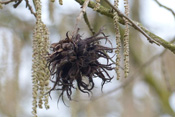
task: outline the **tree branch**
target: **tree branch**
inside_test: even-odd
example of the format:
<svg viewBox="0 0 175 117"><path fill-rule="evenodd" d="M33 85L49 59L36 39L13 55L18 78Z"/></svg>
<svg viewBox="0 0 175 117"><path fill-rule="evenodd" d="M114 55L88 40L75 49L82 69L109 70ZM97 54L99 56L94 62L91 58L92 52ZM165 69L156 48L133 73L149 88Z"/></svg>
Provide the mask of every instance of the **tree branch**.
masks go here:
<svg viewBox="0 0 175 117"><path fill-rule="evenodd" d="M78 24L82 18L83 15L86 11L86 9L88 5L90 0L85 0L85 2L83 4L82 9L78 17L77 16L76 22L73 33L72 35L73 35L77 32L78 28Z"/></svg>
<svg viewBox="0 0 175 117"><path fill-rule="evenodd" d="M14 6L13 4L14 8L17 8L18 6L22 1L23 0L10 0L8 1L0 1L0 4L2 4L6 5L12 2L15 2ZM28 0L25 0L26 4L26 9L28 7L32 15L33 14L36 18L36 15L32 8L32 6L30 5Z"/></svg>
<svg viewBox="0 0 175 117"><path fill-rule="evenodd" d="M28 7L32 15L33 14L36 18L36 14L33 10L32 6L30 5L28 0L25 0L26 4L26 9Z"/></svg>
<svg viewBox="0 0 175 117"><path fill-rule="evenodd" d="M125 18L130 24L131 22L130 26L131 25L140 32L147 38L150 43L155 43L159 45L159 44L152 40L150 36L145 33L138 25L129 18L126 16L121 12L120 11L120 10L113 6L108 0L104 0L105 2L115 10L122 19ZM124 21L125 21L125 20L124 19Z"/></svg>
<svg viewBox="0 0 175 117"><path fill-rule="evenodd" d="M84 18L84 20L92 34L93 36L95 33L95 32L90 24L89 20L87 16L87 15L86 11L83 16Z"/></svg>
<svg viewBox="0 0 175 117"><path fill-rule="evenodd" d="M163 46L165 48L171 51L175 54L175 46L174 44L167 41L166 41L160 37L156 35L148 30L143 26L141 26L143 25L139 23L130 19L133 23L137 25L137 27L132 24L131 23L131 27L132 27L139 31L139 32L141 31L137 28L139 27L148 35L156 42ZM113 18L113 12L112 14L111 9L105 8L104 6L100 5L99 9L96 11L102 14L111 18ZM92 9L94 8L96 4L94 2L90 1L88 5L88 7L92 8ZM126 23L124 23L125 21L123 20L123 16L119 15L119 23L124 25ZM83 4L85 0L74 0L77 2L81 5Z"/></svg>
<svg viewBox="0 0 175 117"><path fill-rule="evenodd" d="M168 7L162 4L157 0L154 0L159 6L164 8L171 12L175 19L175 12L171 9Z"/></svg>

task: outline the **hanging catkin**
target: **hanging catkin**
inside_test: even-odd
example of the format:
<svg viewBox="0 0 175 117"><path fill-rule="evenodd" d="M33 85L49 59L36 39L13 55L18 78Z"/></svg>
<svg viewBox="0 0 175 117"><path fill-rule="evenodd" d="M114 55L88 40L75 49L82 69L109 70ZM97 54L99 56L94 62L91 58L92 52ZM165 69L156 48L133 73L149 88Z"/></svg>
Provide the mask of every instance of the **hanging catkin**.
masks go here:
<svg viewBox="0 0 175 117"><path fill-rule="evenodd" d="M46 109L50 108L48 106L48 95L46 95L44 94L50 90L49 85L49 77L50 77L48 68L46 66L47 62L46 61L46 56L48 52L49 46L48 46L49 44L48 39L49 41L48 31L45 25L41 22L41 26L40 33L43 34L39 36L41 36L40 40L41 38L41 42L37 44L39 44L39 52L40 50L39 54L40 52L39 59L39 64L38 68L39 66L39 72L38 70L39 76L39 85L40 89L39 102L38 104L39 108L42 108L43 103L43 99L44 101L45 105L44 103Z"/></svg>
<svg viewBox="0 0 175 117"><path fill-rule="evenodd" d="M33 104L32 111L33 109L32 113L34 117L37 117L37 107L42 108L43 102L44 100L45 106L46 110L47 109L49 108L48 103L48 95L45 95L46 91L47 93L49 89L48 83L49 85L49 77L50 77L48 68L46 66L46 54L48 53L49 43L49 36L48 31L46 27L41 20L41 4L40 0L36 0L35 2L36 8L36 24L35 28L33 32L33 56L32 54L33 59L32 70L33 89L32 96L33 94L33 99L32 106Z"/></svg>
<svg viewBox="0 0 175 117"><path fill-rule="evenodd" d="M129 29L128 20L124 19L125 21L125 26L124 41L124 71L125 77L126 79L129 73ZM125 14L127 16L129 16L129 7L128 0L124 0Z"/></svg>
<svg viewBox="0 0 175 117"><path fill-rule="evenodd" d="M116 68L115 68L117 75L117 76L118 81L120 77L120 73L119 69L121 57L120 53L121 49L121 41L120 36L119 23L118 25L119 18L117 12L114 12L114 18L113 16L114 23L116 34L116 45L117 45L115 53L116 53ZM114 0L114 5L117 9L118 7L119 0Z"/></svg>

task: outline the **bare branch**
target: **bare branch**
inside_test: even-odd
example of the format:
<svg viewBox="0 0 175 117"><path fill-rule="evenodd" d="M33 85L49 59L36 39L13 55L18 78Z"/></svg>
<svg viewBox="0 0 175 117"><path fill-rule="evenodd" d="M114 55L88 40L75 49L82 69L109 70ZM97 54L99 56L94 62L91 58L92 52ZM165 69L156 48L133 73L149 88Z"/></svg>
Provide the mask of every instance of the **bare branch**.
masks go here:
<svg viewBox="0 0 175 117"><path fill-rule="evenodd" d="M18 5L23 1L21 0L15 0L15 3L17 3L13 5L15 9L16 8L18 7Z"/></svg>
<svg viewBox="0 0 175 117"><path fill-rule="evenodd" d="M86 9L88 5L90 0L85 0L85 2L83 4L82 9L78 17L77 16L75 27L73 32L72 35L74 35L78 28L78 24L82 18L83 14L86 12Z"/></svg>
<svg viewBox="0 0 175 117"><path fill-rule="evenodd" d="M156 35L148 30L141 24L137 22L132 20L136 25L137 26L139 27L148 35L156 42L157 42L165 48L173 52L174 54L175 52L175 46L174 44L167 41ZM113 14L111 11L111 9L109 9L101 5L100 5L98 10L96 11L111 18L113 18L114 15ZM93 9L96 5L94 2L90 1L88 5L88 7L92 8ZM119 19L119 23L123 24L124 25L125 23L122 17L120 15ZM77 2L82 5L83 4L85 0L74 0ZM140 31L136 26L135 28L132 24L131 26L140 32Z"/></svg>
<svg viewBox="0 0 175 117"><path fill-rule="evenodd" d="M156 42L146 33L137 25L139 24L137 24L131 20L131 19L126 16L121 12L120 11L120 10L113 6L108 0L103 0L116 11L120 17L124 18L130 22L132 26L140 32L147 38L150 43L154 43L158 45L160 45Z"/></svg>
<svg viewBox="0 0 175 117"><path fill-rule="evenodd" d="M88 19L86 11L83 16L84 17L84 21L85 21L89 29L94 36L95 32L90 24L89 20Z"/></svg>
<svg viewBox="0 0 175 117"><path fill-rule="evenodd" d="M10 0L8 1L0 1L0 4L2 4L6 5L12 2L15 2L14 6L13 4L14 8L17 8L18 6L22 1L23 0ZM32 5L30 5L28 0L25 0L26 4L26 9L28 7L32 15L33 14L36 18L36 15L33 10L31 6Z"/></svg>
<svg viewBox="0 0 175 117"><path fill-rule="evenodd" d="M162 7L171 12L175 19L175 12L170 8L162 4L157 0L153 0L161 7Z"/></svg>
<svg viewBox="0 0 175 117"><path fill-rule="evenodd" d="M33 14L36 18L36 14L33 10L33 9L29 3L29 1L27 0L25 0L26 4L26 7L28 7L32 15Z"/></svg>
<svg viewBox="0 0 175 117"><path fill-rule="evenodd" d="M7 1L0 1L0 3L6 5L12 2L16 2L15 3L14 6L13 4L14 8L18 7L18 5L23 1L21 0L11 0Z"/></svg>
<svg viewBox="0 0 175 117"><path fill-rule="evenodd" d="M15 0L10 0L8 1L0 1L0 3L6 5L12 2L15 2Z"/></svg>

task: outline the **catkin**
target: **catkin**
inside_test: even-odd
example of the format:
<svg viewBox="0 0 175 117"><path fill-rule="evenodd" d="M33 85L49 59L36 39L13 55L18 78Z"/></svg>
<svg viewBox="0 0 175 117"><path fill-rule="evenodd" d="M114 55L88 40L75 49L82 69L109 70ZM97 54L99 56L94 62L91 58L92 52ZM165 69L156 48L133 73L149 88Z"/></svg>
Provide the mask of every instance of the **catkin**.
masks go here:
<svg viewBox="0 0 175 117"><path fill-rule="evenodd" d="M38 67L39 65L39 47L38 42L39 44L41 34L39 32L40 28L41 12L41 5L40 0L36 0L35 2L36 8L36 26L33 32L33 53L32 58L33 56L32 72L33 70L32 75L33 90L32 94L33 96L32 107L33 105L32 109L32 113L34 117L37 117L37 103L38 93L39 87L38 83L39 85L39 80L38 75L39 77L39 71L38 73L39 69Z"/></svg>
<svg viewBox="0 0 175 117"><path fill-rule="evenodd" d="M32 56L33 58L32 63L33 61L32 68L32 72L33 70L32 74L32 78L33 88L32 87L33 92L32 93L33 97L32 106L33 104L32 110L33 108L32 114L35 116L33 117L37 116L37 105L38 91L39 87L38 85L39 81L38 76L39 75L38 72L38 63L39 59L38 56L39 58L38 53L39 53L38 49L38 45L36 44L38 44L37 35L38 37L37 33L36 28L33 33L33 56Z"/></svg>
<svg viewBox="0 0 175 117"><path fill-rule="evenodd" d="M128 20L124 19L125 21L125 26L124 41L124 69L125 77L126 79L129 73L129 27L128 22L129 24ZM129 7L128 0L124 0L125 8L125 15L128 16L129 16Z"/></svg>
<svg viewBox="0 0 175 117"><path fill-rule="evenodd" d="M32 113L34 117L37 117L37 107L42 108L43 102L45 103L45 108L47 109L49 108L48 103L48 95L45 95L46 91L47 93L50 88L49 87L49 77L50 77L48 68L46 66L47 61L46 60L46 56L48 52L49 46L49 34L47 29L41 19L41 4L40 0L36 0L35 2L36 8L36 24L35 28L33 32L33 53L32 57L33 57L32 71L33 89L33 93L32 91L33 98L32 105L33 105L32 109Z"/></svg>
<svg viewBox="0 0 175 117"><path fill-rule="evenodd" d="M116 66L115 70L117 74L117 80L121 79L120 78L120 73L119 69L121 57L120 53L121 49L121 44L120 33L118 21L119 19L117 12L114 12L114 18L113 16L114 23L116 34L116 45L117 45L115 53L116 53ZM118 6L119 0L114 0L114 6L118 8Z"/></svg>
<svg viewBox="0 0 175 117"><path fill-rule="evenodd" d="M42 75L46 76L44 78L44 83L45 93L47 93L51 88L49 86L50 74L49 70L46 66L47 62L44 56L43 69L44 72L46 72ZM43 24L44 35L43 40L44 38L43 42L44 44L43 55L45 56L49 53L47 53L49 49L49 32L46 26L46 25ZM44 97L44 104L46 109L49 109L48 100L49 94L45 94Z"/></svg>

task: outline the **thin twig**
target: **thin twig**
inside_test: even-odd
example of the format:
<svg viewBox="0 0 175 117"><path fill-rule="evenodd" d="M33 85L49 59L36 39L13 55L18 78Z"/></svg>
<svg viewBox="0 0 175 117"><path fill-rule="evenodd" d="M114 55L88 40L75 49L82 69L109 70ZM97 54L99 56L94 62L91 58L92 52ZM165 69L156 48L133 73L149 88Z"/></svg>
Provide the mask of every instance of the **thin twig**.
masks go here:
<svg viewBox="0 0 175 117"><path fill-rule="evenodd" d="M33 2L34 8L36 11L36 0L32 0Z"/></svg>
<svg viewBox="0 0 175 117"><path fill-rule="evenodd" d="M11 3L11 2L15 2L15 0L11 0L7 1L0 1L0 3L5 5Z"/></svg>
<svg viewBox="0 0 175 117"><path fill-rule="evenodd" d="M17 3L13 5L15 9L16 8L18 7L18 5L23 1L21 0L15 0L15 3Z"/></svg>
<svg viewBox="0 0 175 117"><path fill-rule="evenodd" d="M161 45L165 48L169 50L175 54L175 44L171 43L160 37L156 35L148 30L140 23L132 20L135 24L137 24L146 34L147 32L147 36L148 34L153 40ZM100 5L99 9L96 11L99 12L101 14L111 18L115 17L114 16L114 15L111 11L111 9L105 7L101 5ZM96 6L95 2L91 1L90 0L88 7L92 8L92 9ZM122 17L119 17L119 23L123 24L124 25L125 23ZM83 5L83 4L85 0L74 0L77 2L82 5ZM136 29L136 30L140 32L140 30L139 30L135 27L133 25L129 25L131 26Z"/></svg>
<svg viewBox="0 0 175 117"><path fill-rule="evenodd" d="M0 3L6 5L12 2L16 2L15 3L14 6L13 4L14 8L18 7L18 5L23 1L21 0L11 0L7 1L0 1Z"/></svg>
<svg viewBox="0 0 175 117"><path fill-rule="evenodd" d="M171 12L175 19L175 12L170 8L162 4L157 0L154 0L159 6L164 8Z"/></svg>
<svg viewBox="0 0 175 117"><path fill-rule="evenodd" d="M72 35L76 35L75 34L78 28L78 24L82 18L83 15L86 11L86 9L88 5L90 0L85 0L85 2L83 4L82 9L78 17L77 16L75 27L73 32Z"/></svg>
<svg viewBox="0 0 175 117"><path fill-rule="evenodd" d="M120 10L113 6L108 0L103 0L116 11L120 17L127 19L135 29L139 30L148 40L150 43L154 43L158 45L161 45L159 43L155 41L145 32L136 24L133 22L135 21L133 21L122 13L121 11L120 13Z"/></svg>
<svg viewBox="0 0 175 117"><path fill-rule="evenodd" d="M32 15L33 14L36 18L36 14L33 10L33 9L29 3L29 1L27 0L25 0L26 4L26 7L28 7Z"/></svg>
<svg viewBox="0 0 175 117"><path fill-rule="evenodd" d="M13 4L14 8L17 8L18 6L22 1L23 0L21 0L11 0L7 1L0 1L0 3L6 5L12 2L15 2L14 6ZM33 14L36 18L36 14L33 10L31 6L32 5L30 5L28 0L25 0L26 4L26 9L28 7L32 15Z"/></svg>
<svg viewBox="0 0 175 117"><path fill-rule="evenodd" d="M95 32L91 26L87 16L87 15L86 11L83 16L86 23L88 27L92 34L93 36L95 33Z"/></svg>

